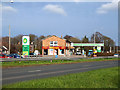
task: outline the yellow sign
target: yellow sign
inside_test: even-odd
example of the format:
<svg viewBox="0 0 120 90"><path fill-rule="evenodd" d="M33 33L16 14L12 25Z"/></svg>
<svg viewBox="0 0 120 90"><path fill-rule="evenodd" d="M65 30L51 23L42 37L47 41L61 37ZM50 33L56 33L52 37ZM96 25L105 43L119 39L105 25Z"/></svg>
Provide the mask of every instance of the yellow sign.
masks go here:
<svg viewBox="0 0 120 90"><path fill-rule="evenodd" d="M59 49L59 47L48 47L51 49Z"/></svg>
<svg viewBox="0 0 120 90"><path fill-rule="evenodd" d="M92 53L97 53L97 50L96 49L92 49L95 51Z"/></svg>
<svg viewBox="0 0 120 90"><path fill-rule="evenodd" d="M29 55L28 52L29 51L23 51L23 55Z"/></svg>

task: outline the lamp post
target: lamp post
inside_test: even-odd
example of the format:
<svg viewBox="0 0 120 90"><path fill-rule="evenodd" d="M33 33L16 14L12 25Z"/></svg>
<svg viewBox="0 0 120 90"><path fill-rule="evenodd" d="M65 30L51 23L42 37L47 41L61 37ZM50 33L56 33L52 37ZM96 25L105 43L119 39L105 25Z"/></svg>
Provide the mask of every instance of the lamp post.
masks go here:
<svg viewBox="0 0 120 90"><path fill-rule="evenodd" d="M10 23L9 26L9 53L10 55L11 45L11 40L10 35L11 37L10 28ZM11 0L9 1L12 3L15 1Z"/></svg>
<svg viewBox="0 0 120 90"><path fill-rule="evenodd" d="M9 53L10 55L11 43L10 32L10 24L9 26Z"/></svg>
<svg viewBox="0 0 120 90"><path fill-rule="evenodd" d="M94 46L95 44L95 32L94 34ZM95 54L95 45L94 47L94 56Z"/></svg>

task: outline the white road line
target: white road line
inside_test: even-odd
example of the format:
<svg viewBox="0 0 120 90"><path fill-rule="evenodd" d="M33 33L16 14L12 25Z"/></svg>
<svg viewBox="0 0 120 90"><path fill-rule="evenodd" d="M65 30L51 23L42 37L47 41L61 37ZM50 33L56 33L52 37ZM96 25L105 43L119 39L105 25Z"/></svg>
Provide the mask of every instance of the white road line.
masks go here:
<svg viewBox="0 0 120 90"><path fill-rule="evenodd" d="M38 72L42 70L34 70L32 71L27 71L30 72Z"/></svg>

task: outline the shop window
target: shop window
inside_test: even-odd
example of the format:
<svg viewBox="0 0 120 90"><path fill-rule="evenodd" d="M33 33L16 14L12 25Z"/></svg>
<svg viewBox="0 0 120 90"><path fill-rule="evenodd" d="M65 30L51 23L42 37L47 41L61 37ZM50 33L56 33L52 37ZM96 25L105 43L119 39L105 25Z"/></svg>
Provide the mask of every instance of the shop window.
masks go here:
<svg viewBox="0 0 120 90"><path fill-rule="evenodd" d="M64 49L62 49L61 54L64 54Z"/></svg>
<svg viewBox="0 0 120 90"><path fill-rule="evenodd" d="M58 46L58 45L57 41L54 41L54 46Z"/></svg>

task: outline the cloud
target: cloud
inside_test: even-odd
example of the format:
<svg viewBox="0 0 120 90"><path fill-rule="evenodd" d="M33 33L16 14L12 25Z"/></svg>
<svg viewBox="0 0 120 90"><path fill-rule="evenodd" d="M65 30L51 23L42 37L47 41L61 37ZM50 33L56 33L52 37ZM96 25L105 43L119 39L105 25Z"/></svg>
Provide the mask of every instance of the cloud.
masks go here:
<svg viewBox="0 0 120 90"><path fill-rule="evenodd" d="M2 6L2 10L8 12L8 11L12 12L16 12L18 11L14 8L10 6Z"/></svg>
<svg viewBox="0 0 120 90"><path fill-rule="evenodd" d="M7 12L17 12L17 9L14 8L10 6L5 6L1 4L0 5L0 10Z"/></svg>
<svg viewBox="0 0 120 90"><path fill-rule="evenodd" d="M101 5L102 6L98 8L96 12L99 14L105 14L109 12L109 11L116 10L118 7L118 1L117 0L115 1L115 0L110 3L108 3Z"/></svg>
<svg viewBox="0 0 120 90"><path fill-rule="evenodd" d="M79 0L74 0L75 3L79 3L81 1Z"/></svg>
<svg viewBox="0 0 120 90"><path fill-rule="evenodd" d="M47 5L42 9L53 13L55 13L60 14L64 16L67 16L67 14L61 6L57 5L47 4L49 5Z"/></svg>

